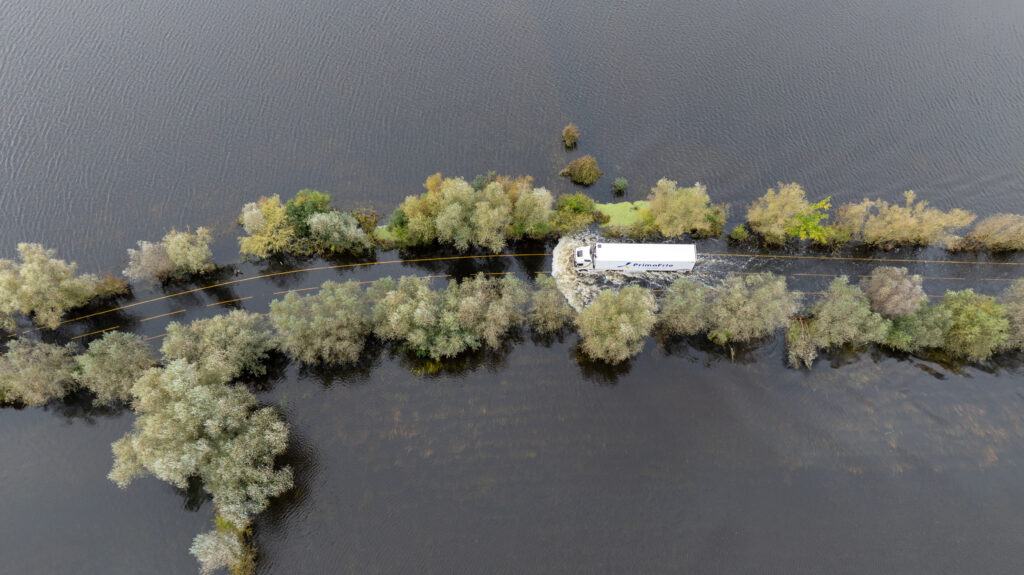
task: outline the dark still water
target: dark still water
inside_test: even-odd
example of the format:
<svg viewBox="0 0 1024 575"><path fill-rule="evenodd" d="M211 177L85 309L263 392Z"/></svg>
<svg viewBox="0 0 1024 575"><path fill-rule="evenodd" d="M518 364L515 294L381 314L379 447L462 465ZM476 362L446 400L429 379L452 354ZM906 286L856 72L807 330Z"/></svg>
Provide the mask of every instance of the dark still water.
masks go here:
<svg viewBox="0 0 1024 575"><path fill-rule="evenodd" d="M608 200L612 177L629 178L628 199L640 199L659 177L705 182L716 201L732 202L737 223L745 205L778 180L802 182L813 196L848 201L870 196L895 200L909 187L940 207L966 207L982 214L1024 211L1024 5L1017 0L813 2L803 0L643 2L157 2L9 0L0 9L0 256L12 255L17 241L43 241L91 271L116 271L137 239L155 240L172 227L208 225L219 231L218 261L236 261L234 220L245 201L311 186L332 193L339 208L371 204L385 213L433 172L470 176L489 169L531 175L557 193L572 189L555 174L571 156L594 154L607 174L589 193ZM969 368L871 352L823 356L811 372L786 369L780 339L729 355L700 341L649 341L642 355L616 370L575 361L576 335L545 343L524 335L501 353L482 354L433 376L380 349L355 370L300 369L280 358L267 381L257 384L261 400L280 407L290 423L297 485L256 522L261 573L1012 573L1024 570L1024 380L1018 357ZM0 573L191 573L196 568L187 546L211 519L210 503L149 478L120 491L107 478L111 443L131 427L130 412L98 413L71 399L46 409L0 410L0 483L6 490L0 521ZM371 274L345 270L248 283L95 319L74 333L118 325L156 336L171 318L141 324L142 318L188 307L187 320L217 311L207 303L251 296L243 306L262 313L274 291ZM965 274L956 264L914 270L935 277L928 293L964 286L995 294L1019 270L1007 267ZM466 274L478 268L466 263L390 267L373 273ZM537 257L529 262L487 262L478 269L533 275L551 262ZM557 135L572 120L584 130L578 151L566 154ZM821 290L827 280L806 275L790 282L797 290ZM831 262L828 273L866 273Z"/></svg>

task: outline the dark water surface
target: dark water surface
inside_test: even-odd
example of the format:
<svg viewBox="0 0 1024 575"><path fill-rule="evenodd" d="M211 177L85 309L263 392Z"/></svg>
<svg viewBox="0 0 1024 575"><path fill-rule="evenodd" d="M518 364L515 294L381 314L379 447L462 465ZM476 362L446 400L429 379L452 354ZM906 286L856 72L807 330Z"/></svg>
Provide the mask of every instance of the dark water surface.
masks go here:
<svg viewBox="0 0 1024 575"><path fill-rule="evenodd" d="M895 200L909 187L940 207L965 207L982 214L1024 211L1024 4L1016 0L815 2L802 0L646 2L154 2L10 0L0 9L0 256L12 255L17 241L43 241L91 271L116 271L137 239L156 240L171 227L209 225L219 232L218 261L235 261L234 219L245 201L311 186L332 193L339 208L371 204L386 212L435 171L468 177L488 169L529 174L557 193L572 189L554 174L571 156L594 154L607 174L589 193L608 200L614 176L631 180L626 199L640 199L659 177L705 182L716 201L732 202L737 223L749 202L778 180L802 182L813 196L844 202L869 196ZM649 341L642 355L616 370L576 362L576 335L545 343L525 333L500 353L480 354L435 376L386 351L370 352L359 370L301 370L280 358L268 380L254 383L263 401L280 407L291 425L297 486L256 523L262 573L664 573L1012 573L1024 570L1024 390L1019 356L971 368L871 352L825 355L810 373L786 370L779 339L730 355L698 340ZM196 567L186 548L210 520L210 505L150 478L120 490L108 480L110 443L131 427L129 412L98 413L71 399L63 405L0 412L0 480L5 496L0 522L0 573L189 573ZM231 286L99 317L46 337L64 337L115 326L159 335L168 321L216 313L207 304L245 296L244 308L264 312L274 292L335 278L511 271L527 276L551 266L545 257L518 261L428 263L290 276ZM996 294L1017 268L918 265L930 294L965 286ZM813 273L866 273L853 263L739 262L734 269ZM565 153L557 135L570 120L584 129L579 151ZM821 290L828 277L790 276L795 289ZM890 257L945 259L941 250L899 252ZM188 314L148 322L141 319L183 308ZM281 268L246 265L246 275Z"/></svg>

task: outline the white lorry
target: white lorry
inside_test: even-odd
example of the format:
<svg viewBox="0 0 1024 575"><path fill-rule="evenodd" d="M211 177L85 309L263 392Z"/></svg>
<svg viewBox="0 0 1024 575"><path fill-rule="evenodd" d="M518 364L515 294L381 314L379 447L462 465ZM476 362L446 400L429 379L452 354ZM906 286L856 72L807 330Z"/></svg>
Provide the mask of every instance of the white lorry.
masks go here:
<svg viewBox="0 0 1024 575"><path fill-rule="evenodd" d="M620 271L624 272L647 271L691 271L696 263L696 246L692 244L640 244L598 243L598 244L577 248L574 253L574 270L579 271Z"/></svg>

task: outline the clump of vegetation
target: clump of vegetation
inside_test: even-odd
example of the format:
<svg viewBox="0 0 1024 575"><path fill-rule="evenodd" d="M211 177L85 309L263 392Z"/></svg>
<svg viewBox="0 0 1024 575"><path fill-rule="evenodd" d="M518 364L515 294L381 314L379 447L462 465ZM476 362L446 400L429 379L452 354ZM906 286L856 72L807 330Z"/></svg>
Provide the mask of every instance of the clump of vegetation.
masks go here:
<svg viewBox="0 0 1024 575"><path fill-rule="evenodd" d="M974 222L975 215L967 210L954 209L947 212L929 207L926 201L917 201L914 191L906 191L904 205L890 204L883 200L864 200L860 203L844 205L838 210L836 228L843 239L863 242L886 250L903 244L918 245L939 244L949 246L958 245L959 239L951 233Z"/></svg>
<svg viewBox="0 0 1024 575"><path fill-rule="evenodd" d="M293 230L295 237L301 238L308 237L310 232L308 221L313 214L330 212L332 210L330 205L331 201L330 195L312 189L303 189L287 202L284 207L287 218Z"/></svg>
<svg viewBox="0 0 1024 575"><path fill-rule="evenodd" d="M999 301L1003 305L1008 322L1007 337L1004 343L1004 347L1014 350L1024 350L1024 279L1017 279L1001 294Z"/></svg>
<svg viewBox="0 0 1024 575"><path fill-rule="evenodd" d="M14 340L8 346L7 352L0 357L0 404L17 401L32 406L42 405L52 400L61 398L74 388L74 345L63 347L51 344L21 340Z"/></svg>
<svg viewBox="0 0 1024 575"><path fill-rule="evenodd" d="M649 206L643 214L642 219L651 222L657 231L667 237L677 237L688 233L695 237L714 237L720 235L725 222L727 206L720 204L711 204L705 186L699 183L687 188L678 187L675 181L661 178L648 196Z"/></svg>
<svg viewBox="0 0 1024 575"><path fill-rule="evenodd" d="M305 363L326 363L343 364L357 361L365 345L365 340L372 328L369 303L358 283L351 281L343 283L327 281L316 294L301 296L293 292L286 293L284 299L271 301L269 318L274 329L278 346L293 357Z"/></svg>
<svg viewBox="0 0 1024 575"><path fill-rule="evenodd" d="M878 313L887 318L897 318L914 314L928 301L922 286L923 280L920 275L910 275L907 269L902 267L880 266L873 269L871 276L861 281L861 287L867 295L871 303L871 310Z"/></svg>
<svg viewBox="0 0 1024 575"><path fill-rule="evenodd" d="M62 317L66 311L84 305L94 298L115 295L128 291L123 283L99 278L91 274L76 275L77 265L56 258L56 251L34 243L19 243L17 249L20 261L0 259L0 328L10 330L16 327L15 314L33 315L36 324L53 329L60 325Z"/></svg>
<svg viewBox="0 0 1024 575"><path fill-rule="evenodd" d="M85 352L76 358L77 370L74 375L76 382L95 393L97 404L112 404L118 401L130 401L132 386L145 370L153 366L150 347L137 335L116 331L112 331L91 342Z"/></svg>
<svg viewBox="0 0 1024 575"><path fill-rule="evenodd" d="M381 340L403 342L417 355L435 360L454 357L466 350L475 350L485 345L490 348L499 348L503 337L511 328L522 323L524 316L522 310L528 297L521 281L511 275L498 279L489 279L481 275L458 282L452 280L446 289L440 292L432 291L426 279L409 276L401 277L397 283L390 278L376 281L368 291L373 302L374 332Z"/></svg>
<svg viewBox="0 0 1024 575"><path fill-rule="evenodd" d="M537 278L536 288L531 295L531 302L528 312L529 322L538 333L547 334L559 332L563 327L574 319L575 313L557 286L556 280L552 276L545 275Z"/></svg>
<svg viewBox="0 0 1024 575"><path fill-rule="evenodd" d="M785 278L768 273L745 275L730 275L717 290L708 307L709 339L721 345L753 341L771 335L779 328L786 325L788 318L797 311L799 295L787 291Z"/></svg>
<svg viewBox="0 0 1024 575"><path fill-rule="evenodd" d="M769 189L766 194L753 203L748 210L747 222L751 230L760 235L766 244L773 246L781 246L792 238L809 239L822 244L828 243L832 236L830 229L820 223L827 217L831 204L830 197L813 204L807 202L805 190L797 183L783 184L779 182L778 190Z"/></svg>
<svg viewBox="0 0 1024 575"><path fill-rule="evenodd" d="M307 220L307 225L314 250L323 253L361 253L373 250L373 243L354 214L344 212L332 211L330 212L316 212L310 215Z"/></svg>
<svg viewBox="0 0 1024 575"><path fill-rule="evenodd" d="M558 198L555 210L551 218L551 227L557 232L563 235L578 232L593 223L599 216L594 200L582 193L576 193L563 195Z"/></svg>
<svg viewBox="0 0 1024 575"><path fill-rule="evenodd" d="M950 312L952 322L945 334L943 348L951 355L975 361L985 361L997 350L1002 347L1007 338L1009 326L1005 308L997 302L994 297L974 293L971 289L956 291L947 291L941 305Z"/></svg>
<svg viewBox="0 0 1024 575"><path fill-rule="evenodd" d="M161 242L155 244L144 241L138 241L138 249L128 249L129 263L123 273L125 277L133 281L161 282L175 275L200 274L212 271L215 267L212 261L212 251L209 246L213 236L207 228L200 227L193 233L173 230L165 235Z"/></svg>
<svg viewBox="0 0 1024 575"><path fill-rule="evenodd" d="M678 278L665 291L661 299L657 322L657 327L670 335L677 335L682 336L700 334L709 328L708 303L712 291L705 286L689 278Z"/></svg>
<svg viewBox="0 0 1024 575"><path fill-rule="evenodd" d="M543 188L532 188L532 178L524 177L514 179L499 176L478 191L460 178L442 178L440 174L433 174L425 183L428 192L419 196L409 196L392 215L390 221L390 232L400 246L408 247L428 244L436 241L454 246L461 251L475 245L484 247L495 253L500 252L509 238L540 237L547 234L552 195Z"/></svg>
<svg viewBox="0 0 1024 575"><path fill-rule="evenodd" d="M945 336L952 325L952 314L949 308L941 305L930 305L925 303L915 312L911 314L893 318L888 332L885 338L881 343L890 348L908 353L913 353L925 348L939 348L943 346Z"/></svg>
<svg viewBox="0 0 1024 575"><path fill-rule="evenodd" d="M292 487L292 474L289 468L275 469L274 460L287 447L288 429L273 408L260 408L256 399L243 385L227 385L217 372L204 370L184 360L171 361L165 368L150 368L138 379L132 390L137 417L133 430L113 444L114 463L109 477L123 489L137 477L151 474L182 489L187 488L190 477L200 478L205 491L212 496L218 515L243 530L253 517L267 507L270 499Z"/></svg>
<svg viewBox="0 0 1024 575"><path fill-rule="evenodd" d="M628 286L617 292L610 290L602 290L591 304L578 315L576 321L581 340L581 348L587 356L612 364L618 364L641 351L645 339L650 333L656 321L657 305L653 296L649 291L638 286Z"/></svg>
<svg viewBox="0 0 1024 575"><path fill-rule="evenodd" d="M628 187L628 179L620 177L615 179L612 186L614 193L619 195L624 194Z"/></svg>
<svg viewBox="0 0 1024 575"><path fill-rule="evenodd" d="M968 249L979 249L984 248L994 252L1012 251L1024 249L1024 215L1010 214L996 214L979 221L975 226L966 236L960 247Z"/></svg>
<svg viewBox="0 0 1024 575"><path fill-rule="evenodd" d="M265 258L275 254L287 253L292 247L296 237L294 229L279 196L275 194L269 198L265 197L256 202L245 204L240 219L243 228L250 235L239 238L240 251L244 257Z"/></svg>
<svg viewBox="0 0 1024 575"><path fill-rule="evenodd" d="M868 298L858 286L849 285L847 276L840 276L831 282L827 292L809 308L810 318L792 318L787 335L790 363L797 368L802 363L809 368L820 350L845 345L862 345L884 340L889 330L889 322L879 314L872 311Z"/></svg>
<svg viewBox="0 0 1024 575"><path fill-rule="evenodd" d="M567 177L574 183L585 186L589 186L595 183L604 173L599 169L596 159L592 156L586 155L571 162L562 170L558 174L562 177Z"/></svg>
<svg viewBox="0 0 1024 575"><path fill-rule="evenodd" d="M233 575L247 575L255 571L255 549L245 543L245 532L232 527L216 529L196 536L189 551L200 562L201 575L208 575L221 568L228 568Z"/></svg>
<svg viewBox="0 0 1024 575"><path fill-rule="evenodd" d="M731 231L729 235L729 239L735 242L741 243L747 241L750 235L748 231L745 226L741 225L736 225Z"/></svg>
<svg viewBox="0 0 1024 575"><path fill-rule="evenodd" d="M580 135L580 130L573 122L563 128L562 137L563 142L566 149L573 149L577 145Z"/></svg>
<svg viewBox="0 0 1024 575"><path fill-rule="evenodd" d="M266 371L263 363L267 357L267 352L273 348L273 342L265 318L261 315L233 309L230 313L193 321L187 327L172 321L167 327L167 334L161 347L161 353L166 361L181 359L196 365L205 372L217 373L223 380L228 381L245 372L255 375L263 375Z"/></svg>

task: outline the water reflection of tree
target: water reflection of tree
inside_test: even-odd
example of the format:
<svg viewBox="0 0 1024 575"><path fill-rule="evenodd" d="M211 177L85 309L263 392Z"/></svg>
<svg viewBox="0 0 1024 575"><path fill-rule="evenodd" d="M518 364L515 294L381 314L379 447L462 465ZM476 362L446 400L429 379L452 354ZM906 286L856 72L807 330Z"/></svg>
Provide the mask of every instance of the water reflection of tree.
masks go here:
<svg viewBox="0 0 1024 575"><path fill-rule="evenodd" d="M67 394L64 398L50 402L44 406L44 410L61 418L67 423L79 422L89 425L94 425L98 419L113 419L121 417L130 411L130 406L120 402L113 405L98 404L93 402L93 395L90 391L79 389Z"/></svg>
<svg viewBox="0 0 1024 575"><path fill-rule="evenodd" d="M583 352L578 345L570 349L570 353L575 361L583 377L601 385L616 385L620 377L627 375L631 371L633 364L633 357L614 365L601 361L592 359Z"/></svg>
<svg viewBox="0 0 1024 575"><path fill-rule="evenodd" d="M330 364L300 364L298 372L300 379L311 379L319 383L322 388L327 389L336 384L348 387L364 383L369 379L373 371L380 363L380 358L386 347L376 339L371 337L367 341L365 346L357 362L340 365Z"/></svg>
<svg viewBox="0 0 1024 575"><path fill-rule="evenodd" d="M397 361L406 369L415 374L427 377L439 377L463 374L483 368L495 372L505 368L507 364L507 359L514 347L524 341L522 330L514 330L509 332L503 340L501 346L497 348L482 347L476 350L466 351L452 358L437 360L419 356L402 344L395 343L387 345L387 351L391 359Z"/></svg>
<svg viewBox="0 0 1024 575"><path fill-rule="evenodd" d="M683 357L695 361L703 361L705 368L724 361L744 365L756 363L759 350L765 342L741 343L735 343L723 346L710 341L707 337L702 335L686 336L674 336L660 335L657 340L659 349L666 355Z"/></svg>

